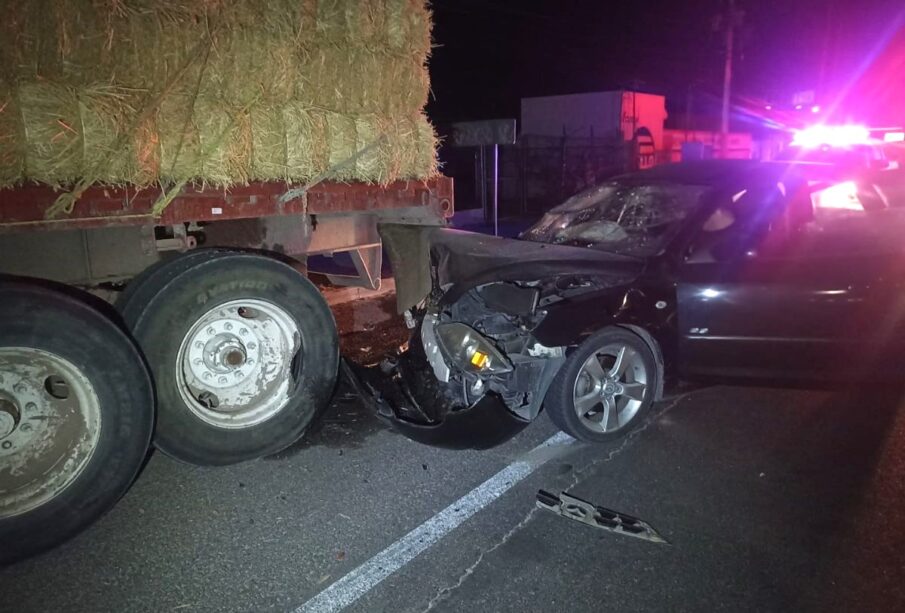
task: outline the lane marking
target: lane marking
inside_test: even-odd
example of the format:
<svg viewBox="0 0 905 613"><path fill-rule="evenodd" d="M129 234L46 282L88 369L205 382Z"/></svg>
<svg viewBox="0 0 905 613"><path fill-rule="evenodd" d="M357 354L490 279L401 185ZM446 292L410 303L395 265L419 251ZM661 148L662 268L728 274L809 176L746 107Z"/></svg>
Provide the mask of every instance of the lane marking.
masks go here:
<svg viewBox="0 0 905 613"><path fill-rule="evenodd" d="M569 444L575 440L563 433L558 433L536 447L520 460L514 462L447 507L294 610L294 613L334 613L342 610L355 602L389 576L400 569L440 540L468 519L497 499L548 461L558 455L543 451L552 447Z"/></svg>

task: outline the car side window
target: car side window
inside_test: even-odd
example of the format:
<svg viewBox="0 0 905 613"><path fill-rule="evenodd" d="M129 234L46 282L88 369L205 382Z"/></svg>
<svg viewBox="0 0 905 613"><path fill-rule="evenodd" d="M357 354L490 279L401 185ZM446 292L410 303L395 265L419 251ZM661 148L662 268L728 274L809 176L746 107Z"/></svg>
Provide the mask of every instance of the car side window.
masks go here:
<svg viewBox="0 0 905 613"><path fill-rule="evenodd" d="M767 238L757 251L757 257L789 259L818 259L844 256L866 256L901 253L905 250L905 242L902 238L905 227L905 210L899 209L867 210L863 198L859 198L853 185L842 183L817 192L796 194L791 200L783 213L770 228Z"/></svg>
<svg viewBox="0 0 905 613"><path fill-rule="evenodd" d="M767 237L771 226L771 220L776 217L781 206L782 193L773 186L765 189L750 189L742 190L730 196L726 195L723 199L704 221L689 251L688 263L702 263L742 258L747 253L755 251Z"/></svg>
<svg viewBox="0 0 905 613"><path fill-rule="evenodd" d="M841 183L815 191L802 185L796 190L780 184L777 189L747 194L736 202L719 207L703 225L688 262L720 261L738 259L815 259L845 256L866 256L905 252L905 208L874 208L851 183ZM726 214L719 212L726 206L732 211L732 223L725 224Z"/></svg>

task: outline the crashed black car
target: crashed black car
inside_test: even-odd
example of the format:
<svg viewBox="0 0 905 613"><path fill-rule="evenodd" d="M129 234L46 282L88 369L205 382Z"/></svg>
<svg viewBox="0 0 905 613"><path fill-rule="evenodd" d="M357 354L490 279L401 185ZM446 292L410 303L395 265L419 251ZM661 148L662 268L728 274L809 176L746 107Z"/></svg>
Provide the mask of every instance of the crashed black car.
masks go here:
<svg viewBox="0 0 905 613"><path fill-rule="evenodd" d="M375 400L378 410L411 438L440 446L486 448L510 438L544 411L564 432L585 441L602 441L623 435L638 425L662 393L665 376L827 380L899 372L905 352L905 210L893 207L865 206L857 199L862 187L835 182L828 169L790 163L707 161L672 165L618 177L566 200L516 240L433 227L386 225L380 229L396 275L399 305L414 329L408 351L374 368L355 372L364 393Z"/></svg>

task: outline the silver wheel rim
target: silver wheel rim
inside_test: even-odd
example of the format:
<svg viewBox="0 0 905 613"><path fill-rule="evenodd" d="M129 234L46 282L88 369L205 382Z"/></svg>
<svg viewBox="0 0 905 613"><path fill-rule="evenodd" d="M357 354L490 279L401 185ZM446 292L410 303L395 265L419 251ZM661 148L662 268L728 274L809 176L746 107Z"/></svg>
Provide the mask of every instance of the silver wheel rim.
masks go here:
<svg viewBox="0 0 905 613"><path fill-rule="evenodd" d="M288 404L295 382L292 371L293 362L301 347L301 336L295 320L282 308L272 303L257 299L229 301L208 311L195 322L184 336L177 355L177 387L182 398L189 410L200 419L214 426L231 429L252 427L272 418Z"/></svg>
<svg viewBox="0 0 905 613"><path fill-rule="evenodd" d="M56 497L77 479L93 456L98 443L101 429L101 417L99 400L91 382L77 366L58 355L34 348L10 347L0 349L0 518L22 514L45 504Z"/></svg>
<svg viewBox="0 0 905 613"><path fill-rule="evenodd" d="M648 373L641 354L625 344L613 343L604 346L589 356L582 366L573 386L573 407L581 422L588 429L595 432L614 432L623 428L634 418L643 404L648 384Z"/></svg>

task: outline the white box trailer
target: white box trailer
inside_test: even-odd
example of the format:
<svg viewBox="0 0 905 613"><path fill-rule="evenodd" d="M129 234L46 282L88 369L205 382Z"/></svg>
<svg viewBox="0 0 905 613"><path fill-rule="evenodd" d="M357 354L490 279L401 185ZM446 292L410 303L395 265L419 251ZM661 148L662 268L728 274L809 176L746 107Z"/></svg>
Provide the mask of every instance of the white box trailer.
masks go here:
<svg viewBox="0 0 905 613"><path fill-rule="evenodd" d="M645 158L640 165L645 168L647 161L652 165L654 152L662 149L664 125L667 115L664 96L630 91L615 91L523 98L521 102L521 122L520 131L522 135L557 137L606 137L618 132L626 143L638 135L639 153Z"/></svg>

